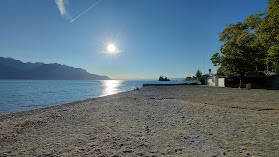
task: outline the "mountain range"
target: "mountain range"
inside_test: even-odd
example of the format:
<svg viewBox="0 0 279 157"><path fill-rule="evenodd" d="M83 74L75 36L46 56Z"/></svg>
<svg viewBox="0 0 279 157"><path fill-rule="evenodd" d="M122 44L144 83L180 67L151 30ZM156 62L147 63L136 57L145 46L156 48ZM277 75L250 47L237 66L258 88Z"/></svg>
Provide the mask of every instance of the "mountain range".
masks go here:
<svg viewBox="0 0 279 157"><path fill-rule="evenodd" d="M22 61L9 58L0 57L0 79L9 79L30 80L109 80L110 78L106 76L104 76L93 74L88 73L86 70L80 68L76 68L65 65L63 65L55 63L51 64L47 64L39 62L33 63L27 62L29 63L23 63Z"/></svg>

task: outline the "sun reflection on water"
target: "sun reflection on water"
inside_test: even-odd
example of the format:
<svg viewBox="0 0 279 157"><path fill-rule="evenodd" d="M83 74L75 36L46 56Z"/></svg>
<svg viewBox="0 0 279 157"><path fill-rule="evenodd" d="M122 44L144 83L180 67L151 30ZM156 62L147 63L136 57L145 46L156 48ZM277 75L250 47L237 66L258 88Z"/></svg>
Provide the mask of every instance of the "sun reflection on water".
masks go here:
<svg viewBox="0 0 279 157"><path fill-rule="evenodd" d="M103 88L103 92L102 96L110 95L115 94L119 92L120 92L119 86L120 87L122 83L122 81L120 80L103 80L102 83Z"/></svg>

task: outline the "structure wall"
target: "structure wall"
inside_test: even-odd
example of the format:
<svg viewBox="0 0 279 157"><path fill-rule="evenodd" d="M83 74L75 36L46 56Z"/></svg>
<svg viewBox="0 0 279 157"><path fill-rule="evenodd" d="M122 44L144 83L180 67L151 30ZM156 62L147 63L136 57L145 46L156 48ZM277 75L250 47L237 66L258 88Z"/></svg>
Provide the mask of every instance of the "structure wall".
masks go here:
<svg viewBox="0 0 279 157"><path fill-rule="evenodd" d="M207 77L207 82L206 80L207 84L207 85L211 86L215 86L215 78L211 76L209 77Z"/></svg>
<svg viewBox="0 0 279 157"><path fill-rule="evenodd" d="M218 86L221 87L225 87L225 78L218 78Z"/></svg>

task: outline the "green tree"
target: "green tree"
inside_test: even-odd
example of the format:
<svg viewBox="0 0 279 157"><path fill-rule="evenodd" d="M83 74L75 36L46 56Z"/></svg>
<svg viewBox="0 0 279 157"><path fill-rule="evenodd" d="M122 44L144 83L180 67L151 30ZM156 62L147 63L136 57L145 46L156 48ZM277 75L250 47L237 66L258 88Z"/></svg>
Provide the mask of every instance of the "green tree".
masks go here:
<svg viewBox="0 0 279 157"><path fill-rule="evenodd" d="M224 70L222 66L220 66L217 70L217 74L225 75L224 74Z"/></svg>
<svg viewBox="0 0 279 157"><path fill-rule="evenodd" d="M202 75L200 79L200 81L204 86L206 84L206 80L204 79L206 79L205 75Z"/></svg>
<svg viewBox="0 0 279 157"><path fill-rule="evenodd" d="M192 81L192 78L188 76L187 78L186 76L186 81Z"/></svg>
<svg viewBox="0 0 279 157"><path fill-rule="evenodd" d="M216 53L214 54L211 59L214 66L221 65L223 72L228 76L232 75L240 77L240 87L244 86L243 85L243 78L248 72L252 72L264 70L266 54L263 47L257 37L254 33L256 27L250 24L251 20L249 22L249 16L244 23L240 22L234 25L230 23L220 34L220 41L224 43L221 45L220 52L222 54Z"/></svg>
<svg viewBox="0 0 279 157"><path fill-rule="evenodd" d="M164 78L162 74L159 78L159 81L171 81L165 76Z"/></svg>
<svg viewBox="0 0 279 157"><path fill-rule="evenodd" d="M202 72L199 70L197 70L196 75L195 75L198 81L200 81L200 80L202 76Z"/></svg>
<svg viewBox="0 0 279 157"><path fill-rule="evenodd" d="M279 67L279 1L277 0L269 0L269 5L267 8L265 13L260 13L255 16L259 21L258 27L256 29L255 33L259 38L264 47L267 49L267 54L268 54L267 58L267 62L271 63L274 66Z"/></svg>
<svg viewBox="0 0 279 157"><path fill-rule="evenodd" d="M269 5L264 13L253 14L247 17L244 22L240 22L236 24L231 24L227 25L225 29L220 33L220 40L223 44L220 49L220 53L215 53L211 59L214 66L220 66L219 72L221 72L228 76L229 75L239 76L241 81L240 82L240 87L242 87L243 77L249 72L255 72L264 71L265 69L269 70L268 65L272 65L278 69L279 65L279 0L268 0Z"/></svg>
<svg viewBox="0 0 279 157"><path fill-rule="evenodd" d="M163 81L164 79L165 78L161 75L160 74L159 81Z"/></svg>
<svg viewBox="0 0 279 157"><path fill-rule="evenodd" d="M169 80L165 75L164 81L169 81Z"/></svg>

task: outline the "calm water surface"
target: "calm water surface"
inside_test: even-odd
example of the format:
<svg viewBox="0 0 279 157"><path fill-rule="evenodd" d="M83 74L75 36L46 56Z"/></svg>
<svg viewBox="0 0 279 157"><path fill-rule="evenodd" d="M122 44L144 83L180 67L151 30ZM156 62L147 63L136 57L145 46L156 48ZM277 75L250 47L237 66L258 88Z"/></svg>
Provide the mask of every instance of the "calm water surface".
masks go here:
<svg viewBox="0 0 279 157"><path fill-rule="evenodd" d="M104 80L100 81L96 80L0 80L0 114L32 109L61 104L84 99L102 96L114 94L126 91L135 89L137 87L142 87L142 84L147 83L184 83L186 82L174 81L165 82L153 81L134 81L112 80Z"/></svg>

